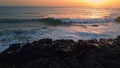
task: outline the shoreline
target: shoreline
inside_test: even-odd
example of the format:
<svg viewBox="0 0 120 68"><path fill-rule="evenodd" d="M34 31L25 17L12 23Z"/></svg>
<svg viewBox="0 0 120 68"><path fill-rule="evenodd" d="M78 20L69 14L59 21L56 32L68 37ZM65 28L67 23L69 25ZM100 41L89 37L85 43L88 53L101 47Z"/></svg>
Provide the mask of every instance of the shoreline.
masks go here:
<svg viewBox="0 0 120 68"><path fill-rule="evenodd" d="M110 39L104 39L96 40L98 39L84 40L79 40L76 42L72 40L64 40L66 39L60 40L54 40L54 41L51 39L42 39L38 41L35 41L31 43L27 43L23 45L22 45L18 43L10 45L10 47L2 52L0 54L0 67L3 68L42 68L79 68L114 68L112 67L119 68L120 66L120 57L119 59L120 53L120 36L116 37L118 38Z"/></svg>

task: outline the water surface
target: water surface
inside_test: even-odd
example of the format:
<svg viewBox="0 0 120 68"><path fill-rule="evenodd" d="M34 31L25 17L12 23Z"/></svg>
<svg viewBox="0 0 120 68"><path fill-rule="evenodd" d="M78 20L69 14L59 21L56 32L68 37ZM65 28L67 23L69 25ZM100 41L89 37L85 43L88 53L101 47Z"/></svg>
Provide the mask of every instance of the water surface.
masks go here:
<svg viewBox="0 0 120 68"><path fill-rule="evenodd" d="M53 40L58 39L72 39L76 41L79 39L91 39L110 38L114 38L120 35L120 24L118 23L113 20L119 16L120 16L120 9L118 8L99 8L73 7L0 7L0 49L1 51L8 47L10 45L8 44L19 43L32 42L32 41L41 39L46 38L52 38ZM61 24L54 22L42 22L38 20L41 19L48 18L48 17L56 20L56 19L61 21ZM67 26L66 24L67 22Z"/></svg>

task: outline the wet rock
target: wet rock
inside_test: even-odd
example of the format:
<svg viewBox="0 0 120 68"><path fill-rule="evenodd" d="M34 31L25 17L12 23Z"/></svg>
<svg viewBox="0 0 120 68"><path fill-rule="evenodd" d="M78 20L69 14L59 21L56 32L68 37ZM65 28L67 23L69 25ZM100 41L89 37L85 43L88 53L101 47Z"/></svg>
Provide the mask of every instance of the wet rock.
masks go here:
<svg viewBox="0 0 120 68"><path fill-rule="evenodd" d="M118 36L114 42L115 45L120 46L120 36Z"/></svg>
<svg viewBox="0 0 120 68"><path fill-rule="evenodd" d="M114 68L119 68L120 66L120 45L120 36L116 37L118 38L112 39L102 39L98 40L94 39L90 40L80 40L77 42L72 41L74 40L68 40L62 39L64 40L58 40L52 41L52 39L40 39L42 40L35 41L31 43L28 43L24 44L21 48L21 44L14 44L12 45L7 49L1 53L0 54L0 67L3 68Z"/></svg>
<svg viewBox="0 0 120 68"><path fill-rule="evenodd" d="M51 39L42 39L38 41L34 41L32 44L36 45L43 44L50 44L54 41Z"/></svg>
<svg viewBox="0 0 120 68"><path fill-rule="evenodd" d="M21 49L21 44L12 44L9 48L4 51L3 52L3 53L7 53L8 54L13 53L19 51L20 47Z"/></svg>
<svg viewBox="0 0 120 68"><path fill-rule="evenodd" d="M98 27L100 25L91 25L94 27Z"/></svg>
<svg viewBox="0 0 120 68"><path fill-rule="evenodd" d="M117 39L118 44L120 45L120 36L118 36Z"/></svg>
<svg viewBox="0 0 120 68"><path fill-rule="evenodd" d="M117 22L120 22L120 17L118 17L114 20Z"/></svg>

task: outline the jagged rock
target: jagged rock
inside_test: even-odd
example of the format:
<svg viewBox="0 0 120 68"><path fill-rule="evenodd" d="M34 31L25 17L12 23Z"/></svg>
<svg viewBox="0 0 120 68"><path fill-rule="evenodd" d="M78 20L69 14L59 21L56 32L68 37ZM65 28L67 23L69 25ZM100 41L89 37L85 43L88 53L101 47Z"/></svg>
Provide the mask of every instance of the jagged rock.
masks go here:
<svg viewBox="0 0 120 68"><path fill-rule="evenodd" d="M21 49L21 44L12 44L9 48L2 52L5 53L10 54L11 53L19 51L20 47Z"/></svg>
<svg viewBox="0 0 120 68"><path fill-rule="evenodd" d="M115 43L116 43L116 45L120 46L120 36L118 36Z"/></svg>
<svg viewBox="0 0 120 68"><path fill-rule="evenodd" d="M118 36L117 39L118 44L120 45L120 36Z"/></svg>
<svg viewBox="0 0 120 68"><path fill-rule="evenodd" d="M120 17L118 17L114 20L117 22L120 22Z"/></svg>
<svg viewBox="0 0 120 68"><path fill-rule="evenodd" d="M43 39L36 41L35 41L31 43L27 43L23 45L21 44L14 44L12 45L7 49L1 53L0 54L0 67L3 68L114 68L119 68L120 66L120 45L120 36L116 37L118 38L112 39L102 39L98 40L94 39L90 40L80 40L77 42L72 41L74 40L58 40L52 41L52 39Z"/></svg>

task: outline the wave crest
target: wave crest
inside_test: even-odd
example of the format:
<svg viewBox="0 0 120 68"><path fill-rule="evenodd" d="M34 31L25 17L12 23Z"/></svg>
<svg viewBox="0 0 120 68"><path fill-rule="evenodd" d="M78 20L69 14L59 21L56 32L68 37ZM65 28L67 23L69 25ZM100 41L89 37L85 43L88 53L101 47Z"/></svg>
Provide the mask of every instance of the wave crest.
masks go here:
<svg viewBox="0 0 120 68"><path fill-rule="evenodd" d="M52 24L52 23L56 24L55 23L57 24L64 23L78 23L82 24L91 23L103 23L110 22L114 22L114 19L110 18L100 19L77 19L63 18L52 18L46 17L48 18L34 19L8 19L6 18L0 19L0 23L17 23L21 22L19 23L24 22L24 23L27 22L43 22Z"/></svg>

